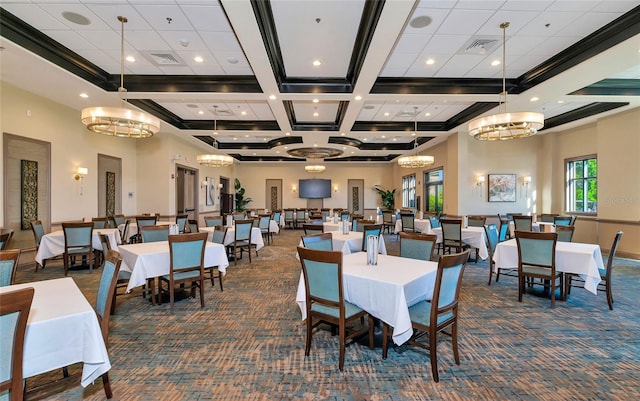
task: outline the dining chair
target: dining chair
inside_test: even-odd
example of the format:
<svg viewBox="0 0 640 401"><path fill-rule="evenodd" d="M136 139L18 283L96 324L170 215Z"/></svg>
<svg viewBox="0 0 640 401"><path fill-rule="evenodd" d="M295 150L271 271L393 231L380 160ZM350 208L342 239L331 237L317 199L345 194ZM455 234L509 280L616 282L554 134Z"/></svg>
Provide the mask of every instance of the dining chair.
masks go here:
<svg viewBox="0 0 640 401"><path fill-rule="evenodd" d="M317 234L305 235L301 236L302 242L304 247L311 249L333 251L332 235L331 231L326 233L321 233Z"/></svg>
<svg viewBox="0 0 640 401"><path fill-rule="evenodd" d="M280 221L282 213L280 210L274 210L272 214L272 220L274 220L277 225L280 226Z"/></svg>
<svg viewBox="0 0 640 401"><path fill-rule="evenodd" d="M124 219L124 225L121 230L120 228L120 224L115 227L118 228L120 233L121 241L125 244L129 243L128 238L128 229L130 224L130 220L126 219L125 221Z"/></svg>
<svg viewBox="0 0 640 401"><path fill-rule="evenodd" d="M320 234L324 232L324 225L322 224L303 224L302 229L303 227L304 233L305 235Z"/></svg>
<svg viewBox="0 0 640 401"><path fill-rule="evenodd" d="M433 380L439 383L439 377L437 363L437 338L440 333L450 335L455 363L460 364L457 338L459 297L462 278L469 255L469 250L462 253L443 255L439 258L432 298L430 301L422 301L408 308L414 333L407 343L428 350L431 366ZM383 323L382 358L386 360L388 352L388 344L390 333L388 324ZM429 340L428 345L417 340L426 333ZM446 328L450 328L450 333L444 332Z"/></svg>
<svg viewBox="0 0 640 401"><path fill-rule="evenodd" d="M261 232L263 238L266 240L267 244L270 244L272 237L272 233L270 232L270 228L271 214L260 214L258 215L258 219L259 221L258 226Z"/></svg>
<svg viewBox="0 0 640 401"><path fill-rule="evenodd" d="M382 212L383 226L383 232L386 230L388 234L391 234L392 232L395 228L395 224L393 221L393 216L394 212L390 210L383 210Z"/></svg>
<svg viewBox="0 0 640 401"><path fill-rule="evenodd" d="M136 221L138 232L136 235L131 237L131 242L142 242L141 231L141 227L151 226L155 226L157 223L157 215L142 215L140 216L136 216Z"/></svg>
<svg viewBox="0 0 640 401"><path fill-rule="evenodd" d="M399 240L400 244L399 247L400 257L429 261L432 261L436 248L437 236L433 234L413 233L405 233L403 232L399 234Z"/></svg>
<svg viewBox="0 0 640 401"><path fill-rule="evenodd" d="M435 228L439 228L440 226L440 219L436 216L430 216L429 218L431 227L432 229Z"/></svg>
<svg viewBox="0 0 640 401"><path fill-rule="evenodd" d="M443 253L451 253L452 249L456 253L460 253L469 248L469 246L462 241L462 220L452 219L444 219L440 221L442 232L442 237ZM476 253L476 261L478 257Z"/></svg>
<svg viewBox="0 0 640 401"><path fill-rule="evenodd" d="M467 223L468 227L483 227L486 223L486 216L468 216L467 219Z"/></svg>
<svg viewBox="0 0 640 401"><path fill-rule="evenodd" d="M92 243L93 235L93 222L67 222L62 224L65 242L65 247L63 256L65 277L68 275L69 265L74 262L76 257L82 257L83 265L86 261L92 271L95 261Z"/></svg>
<svg viewBox="0 0 640 401"><path fill-rule="evenodd" d="M7 248L9 243L13 235L13 230L8 230L0 235L0 250L8 249Z"/></svg>
<svg viewBox="0 0 640 401"><path fill-rule="evenodd" d="M170 234L170 229L169 225L154 225L152 226L144 226L138 227L139 233L141 235L141 239L143 243L151 242L168 241L168 237Z"/></svg>
<svg viewBox="0 0 640 401"><path fill-rule="evenodd" d="M204 218L204 222L206 227L212 227L217 226L224 225L224 223L223 216L207 216L205 217Z"/></svg>
<svg viewBox="0 0 640 401"><path fill-rule="evenodd" d="M569 224L570 225L572 226L575 225L575 220L576 222L577 216L575 215L571 215L571 218Z"/></svg>
<svg viewBox="0 0 640 401"><path fill-rule="evenodd" d="M556 216L560 216L558 214L554 214L544 213L538 216L540 221L543 222L549 223L553 223Z"/></svg>
<svg viewBox="0 0 640 401"><path fill-rule="evenodd" d="M495 224L489 224L484 226L486 236L487 240L487 249L489 253L489 278L488 285L491 285L492 277L494 273L495 267L495 263L493 259L497 245L500 241L500 235ZM514 277L518 277L517 269L513 268L498 268L496 272L496 282L498 282L501 274ZM502 226L509 227L506 224Z"/></svg>
<svg viewBox="0 0 640 401"><path fill-rule="evenodd" d="M402 224L402 232L415 232L415 228L414 224L415 216L411 213L401 213L400 216Z"/></svg>
<svg viewBox="0 0 640 401"><path fill-rule="evenodd" d="M571 225L572 217L573 216L555 216L553 221L556 226L567 226Z"/></svg>
<svg viewBox="0 0 640 401"><path fill-rule="evenodd" d="M515 216L512 216L514 224L514 227L516 231L532 231L532 216L517 215L513 215Z"/></svg>
<svg viewBox="0 0 640 401"><path fill-rule="evenodd" d="M95 217L91 219L94 224L94 229L100 229L109 228L109 222L107 218L105 217Z"/></svg>
<svg viewBox="0 0 640 401"><path fill-rule="evenodd" d="M304 209L296 209L295 212L295 227L298 228L298 226L302 226L306 221L305 212L307 211Z"/></svg>
<svg viewBox="0 0 640 401"><path fill-rule="evenodd" d="M296 227L295 226L295 213L294 209L285 209L284 214L285 212L285 226L292 228Z"/></svg>
<svg viewBox="0 0 640 401"><path fill-rule="evenodd" d="M574 233L575 227L576 226L556 226L555 228L557 235L557 241L564 242L572 242L572 238Z"/></svg>
<svg viewBox="0 0 640 401"><path fill-rule="evenodd" d="M556 272L555 258L555 254L557 239L557 233L542 233L527 231L516 231L515 235L517 243L518 255L518 300L522 303L522 296L525 291L525 280L530 278L529 285L538 284L543 286L551 291L551 309L555 308L555 296L556 288L560 289L562 300L564 291L564 275L560 272ZM555 285L557 280L559 280L559 285ZM541 279L537 282L533 279Z"/></svg>
<svg viewBox="0 0 640 401"><path fill-rule="evenodd" d="M42 238L45 234L44 228L41 220L34 220L30 222L30 223L35 242L36 248L36 254L37 254ZM44 269L46 265L47 259L43 259L41 267ZM38 262L35 262L35 271L37 272L39 264ZM54 259L59 257L51 258L49 259Z"/></svg>
<svg viewBox="0 0 640 401"><path fill-rule="evenodd" d="M172 314L174 309L174 296L176 284L190 284L191 293L191 297L195 298L195 294L196 288L199 289L201 309L204 307L204 256L208 233L203 232L201 233L195 233L169 236L170 262L170 269L168 274L159 277L159 298L158 303L162 304L162 296L164 292L169 292L170 307ZM167 283L167 290L163 289L163 283Z"/></svg>
<svg viewBox="0 0 640 401"><path fill-rule="evenodd" d="M607 263L604 269L598 269L599 271L601 280L598 285L598 290L605 291L608 305L610 310L613 310L613 305L614 301L612 291L612 273L614 266L614 260L620 241L624 235L623 231L618 231L615 235L612 245L609 252ZM578 275L565 273L565 293L566 295L570 294L571 287L584 287L584 280Z"/></svg>
<svg viewBox="0 0 640 401"><path fill-rule="evenodd" d="M118 228L120 225L125 223L126 219L124 215L122 214L116 214L114 215L108 216L110 223L113 227L114 228Z"/></svg>
<svg viewBox="0 0 640 401"><path fill-rule="evenodd" d="M23 289L7 292L0 294L0 324L2 336L0 343L0 374L0 398L9 401L22 401L24 394L23 363L23 355L25 335L28 318L35 291L34 288L29 287Z"/></svg>
<svg viewBox="0 0 640 401"><path fill-rule="evenodd" d="M199 232L198 221L198 220L193 219L189 219L187 223L187 232L192 233L194 233Z"/></svg>
<svg viewBox="0 0 640 401"><path fill-rule="evenodd" d="M242 258L243 251L246 249L249 256L249 262L252 263L251 256L251 234L253 223L253 219L247 220L234 220L235 234L233 242L226 247L234 257L234 265L237 265L238 256L237 252L240 251L240 258ZM256 254L257 256L257 249Z"/></svg>
<svg viewBox="0 0 640 401"><path fill-rule="evenodd" d="M247 216L245 212L235 212L231 214L234 221L237 220L243 220L247 218Z"/></svg>
<svg viewBox="0 0 640 401"><path fill-rule="evenodd" d="M349 220L350 218L350 213L346 210L344 210L340 212L340 221Z"/></svg>
<svg viewBox="0 0 640 401"><path fill-rule="evenodd" d="M128 283L131 276L131 272L122 270L118 270L116 282L112 297L113 298L110 304L110 312L112 315L115 311L116 301L117 296L125 294ZM112 249L107 235L99 233L99 236L102 247L102 260L101 264L104 270L104 266L107 262L107 256ZM118 290L123 290L123 292L118 293ZM147 288L143 288L143 292L144 290Z"/></svg>
<svg viewBox="0 0 640 401"><path fill-rule="evenodd" d="M113 250L109 250L105 257L95 303L95 310L101 329L104 342L107 348L109 347L109 323L111 314L113 309L112 304L115 300L114 294L116 290L116 286L122 261L122 255L118 252ZM108 372L105 372L102 377L105 394L108 399L112 398L112 392Z"/></svg>
<svg viewBox="0 0 640 401"><path fill-rule="evenodd" d="M366 252L367 250L367 238L370 236L374 236L380 238L382 230L382 225L370 224L364 224L362 227L362 231L363 235L361 251Z"/></svg>
<svg viewBox="0 0 640 401"><path fill-rule="evenodd" d="M367 225L371 225L375 224L375 220L365 219L355 219L357 220L353 220L352 229L352 231L361 232L365 231L364 230L364 226Z"/></svg>
<svg viewBox="0 0 640 401"><path fill-rule="evenodd" d="M373 318L367 312L355 305L345 301L344 296L342 278L342 252L309 249L304 247L297 247L298 253L302 267L306 296L306 333L305 356L309 356L314 328L320 324L325 323L338 328L339 340L339 370L343 372L345 350L347 341L360 337L368 332L370 349L373 349L374 343L373 339L374 327ZM363 327L356 330L346 326L352 322L358 322L368 315L368 327Z"/></svg>
<svg viewBox="0 0 640 401"><path fill-rule="evenodd" d="M178 227L178 233L181 234L185 233L186 228L188 221L188 215L186 214L177 214L176 216L176 220L175 220Z"/></svg>
<svg viewBox="0 0 640 401"><path fill-rule="evenodd" d="M0 250L0 287L8 286L15 284L15 278L18 266L20 254L20 249L10 249L8 250Z"/></svg>
<svg viewBox="0 0 640 401"><path fill-rule="evenodd" d="M501 223L500 228L498 240L498 242L502 242L507 240L509 238L510 234L509 227L509 221L505 221Z"/></svg>

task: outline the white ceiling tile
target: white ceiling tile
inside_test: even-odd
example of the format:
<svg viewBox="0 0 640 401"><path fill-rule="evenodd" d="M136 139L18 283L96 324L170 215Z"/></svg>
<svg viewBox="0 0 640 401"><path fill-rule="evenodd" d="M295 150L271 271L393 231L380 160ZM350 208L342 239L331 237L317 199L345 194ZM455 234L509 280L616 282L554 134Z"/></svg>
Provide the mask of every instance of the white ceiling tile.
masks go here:
<svg viewBox="0 0 640 401"><path fill-rule="evenodd" d="M62 23L69 27L71 29L80 30L105 30L109 29L109 26L105 24L99 16L95 14L87 7L81 4L42 4L40 7ZM70 21L63 17L63 12L72 12L83 16L89 20L91 24L85 25L77 24Z"/></svg>
<svg viewBox="0 0 640 401"><path fill-rule="evenodd" d="M74 31L68 30L43 30L44 33L61 44L75 51L84 50L91 50L98 49L98 47L89 42L83 37Z"/></svg>
<svg viewBox="0 0 640 401"><path fill-rule="evenodd" d="M438 35L453 35L472 34L476 32L493 13L493 11L477 10L453 10L448 16L447 18L439 28L437 32Z"/></svg>
<svg viewBox="0 0 640 401"><path fill-rule="evenodd" d="M275 119L273 112L267 102L262 102L258 103L254 102L249 104L249 106L252 110L255 116L259 120L271 120Z"/></svg>
<svg viewBox="0 0 640 401"><path fill-rule="evenodd" d="M596 12L616 12L625 13L629 11L638 6L638 0L608 0L599 2L591 11Z"/></svg>
<svg viewBox="0 0 640 401"><path fill-rule="evenodd" d="M252 69L247 67L248 68L240 67L236 67L222 66L223 69L227 75L237 75L242 76L246 75L250 76L254 75L254 73Z"/></svg>
<svg viewBox="0 0 640 401"><path fill-rule="evenodd" d="M517 56L531 54L532 49L538 49L542 43L548 40L548 38L541 36L513 36L507 38L507 58L511 60L511 56ZM502 58L502 46L495 50L500 53L498 54L493 53L492 57L498 56L498 60Z"/></svg>
<svg viewBox="0 0 640 401"><path fill-rule="evenodd" d="M426 56L430 54L454 54L466 43L470 36L456 35L436 35L432 37L432 38L424 49L422 55Z"/></svg>
<svg viewBox="0 0 640 401"><path fill-rule="evenodd" d="M573 23L582 13L574 12L550 12L546 11L541 13L528 24L517 32L518 35L531 36L545 36L550 37L556 34L563 29Z"/></svg>
<svg viewBox="0 0 640 401"><path fill-rule="evenodd" d="M113 31L78 31L79 34L98 48L106 51L113 50L120 50L121 46L121 38L120 34ZM126 40L126 33L125 38Z"/></svg>
<svg viewBox="0 0 640 401"><path fill-rule="evenodd" d="M6 10L30 25L38 29L62 30L69 29L67 26L51 15L39 7L33 4L6 3L2 2L2 7Z"/></svg>
<svg viewBox="0 0 640 401"><path fill-rule="evenodd" d="M220 51L213 54L217 61L220 66L226 69L245 69L250 68L249 64L245 57L244 53L240 52L224 52ZM237 60L237 63L235 64L230 63L230 60Z"/></svg>
<svg viewBox="0 0 640 401"><path fill-rule="evenodd" d="M182 66L162 66L158 67L164 74L171 75L190 75L194 72L188 67Z"/></svg>
<svg viewBox="0 0 640 401"><path fill-rule="evenodd" d="M293 107L297 122L333 122L336 118L338 107L338 102L326 102L316 103L301 101L293 101ZM318 112L319 116L313 116L313 112Z"/></svg>
<svg viewBox="0 0 640 401"><path fill-rule="evenodd" d="M432 77L436 76L437 72L446 65L451 58L451 55L445 55L433 54L428 56L434 59L435 63L428 66L425 61L426 59L425 57L421 57L416 60L410 67L405 74L406 77Z"/></svg>
<svg viewBox="0 0 640 401"><path fill-rule="evenodd" d="M128 31L147 31L152 30L152 28L135 8L128 4L119 4L107 3L95 4L91 3L86 5L94 14L100 16L104 23L110 26L114 30L121 32L121 23L117 17L122 16L126 17L128 22L124 24L125 36Z"/></svg>
<svg viewBox="0 0 640 401"><path fill-rule="evenodd" d="M221 7L217 6L187 5L181 5L180 7L196 30L203 31L223 31L228 32L232 31L224 12Z"/></svg>
<svg viewBox="0 0 640 401"><path fill-rule="evenodd" d="M619 14L615 13L587 13L572 21L574 22L558 32L558 36L573 36L581 38L587 36L593 32L595 27L600 27L604 26L621 15Z"/></svg>
<svg viewBox="0 0 640 401"><path fill-rule="evenodd" d="M421 8L425 8L446 9L453 9L458 1L456 0L420 0L418 7Z"/></svg>
<svg viewBox="0 0 640 401"><path fill-rule="evenodd" d="M115 74L120 72L120 57L115 58L111 57L102 50L83 50L78 52L79 55L89 60L96 65L109 73Z"/></svg>
<svg viewBox="0 0 640 401"><path fill-rule="evenodd" d="M188 31L168 31L159 31L158 33L162 38L173 50L180 51L201 51L208 50L208 48L197 32L192 30ZM184 47L183 42L189 43Z"/></svg>
<svg viewBox="0 0 640 401"><path fill-rule="evenodd" d="M136 49L141 50L164 50L168 51L172 49L156 31L148 30L150 31L125 31L125 40L127 44Z"/></svg>
<svg viewBox="0 0 640 401"><path fill-rule="evenodd" d="M192 27L190 22L179 7L175 5L138 5L136 9L152 27L154 29L158 31L173 30L190 30Z"/></svg>
<svg viewBox="0 0 640 401"><path fill-rule="evenodd" d="M466 10L492 10L499 9L505 2L505 0L497 0L491 1L485 0L481 1L475 0L461 0L457 2L455 9Z"/></svg>
<svg viewBox="0 0 640 401"><path fill-rule="evenodd" d="M487 21L476 33L478 35L497 35L502 36L502 28L499 26L504 22L509 22L510 24L506 31L507 36L512 36L516 34L524 27L540 14L534 11L499 11L492 15Z"/></svg>
<svg viewBox="0 0 640 401"><path fill-rule="evenodd" d="M191 67L194 72L198 75L226 75L224 70L215 60L212 62L207 62L197 65Z"/></svg>
<svg viewBox="0 0 640 401"><path fill-rule="evenodd" d="M581 1L569 0L557 0L546 9L549 11L555 11L553 12L562 11L566 11L585 12L590 10L598 5L599 1L579 0Z"/></svg>
<svg viewBox="0 0 640 401"><path fill-rule="evenodd" d="M509 0L500 8L504 10L525 11L540 11L544 10L550 6L555 0L539 0L531 1L513 0Z"/></svg>
<svg viewBox="0 0 640 401"><path fill-rule="evenodd" d="M422 50L431 37L431 35L403 34L396 44L393 50L394 52L403 53L412 53L419 54Z"/></svg>
<svg viewBox="0 0 640 401"><path fill-rule="evenodd" d="M200 36L207 46L212 52L224 51L241 52L241 49L234 34L229 32L200 32Z"/></svg>
<svg viewBox="0 0 640 401"><path fill-rule="evenodd" d="M463 76L485 58L484 56L468 55L454 55L445 65L440 68L436 74L437 77L450 77Z"/></svg>
<svg viewBox="0 0 640 401"><path fill-rule="evenodd" d="M414 54L400 53L394 52L389 59L383 69L384 74L388 74L392 71L396 71L400 72L401 77L407 69L415 62L417 56Z"/></svg>

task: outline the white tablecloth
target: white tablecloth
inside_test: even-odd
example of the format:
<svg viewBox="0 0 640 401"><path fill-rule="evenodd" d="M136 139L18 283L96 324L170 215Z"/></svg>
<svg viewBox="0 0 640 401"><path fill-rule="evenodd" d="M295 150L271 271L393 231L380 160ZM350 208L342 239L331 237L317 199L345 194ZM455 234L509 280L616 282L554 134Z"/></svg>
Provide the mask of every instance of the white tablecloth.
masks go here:
<svg viewBox="0 0 640 401"><path fill-rule="evenodd" d="M555 224L550 222L535 222L533 223L532 224L532 231L536 232L540 232L541 226L551 226L551 232L555 232ZM515 225L513 221L509 221L509 229L511 237L514 238L515 236Z"/></svg>
<svg viewBox="0 0 640 401"><path fill-rule="evenodd" d="M280 229L278 225L275 220L270 220L269 225L269 232L272 233L279 233Z"/></svg>
<svg viewBox="0 0 640 401"><path fill-rule="evenodd" d="M416 232L426 233L430 233L431 227L430 220L414 219L414 228ZM402 223L401 219L397 220L396 219L394 233L397 234L402 231Z"/></svg>
<svg viewBox="0 0 640 401"><path fill-rule="evenodd" d="M343 256L343 283L345 300L354 304L393 327L393 341L399 345L407 341L413 333L408 308L420 301L431 299L436 278L437 262L425 261L386 255L378 255L378 265L372 266L366 264L366 252L359 252ZM296 299L302 314L302 320L306 319L306 292L304 284L304 278L301 272Z"/></svg>
<svg viewBox="0 0 640 401"><path fill-rule="evenodd" d="M127 287L127 292L136 287L145 285L147 279L161 276L169 273L170 269L170 257L168 241L161 241L157 242L141 243L120 246L119 250L123 257L123 261L121 265L121 270L131 272L131 276ZM205 250L204 263L205 269L209 268L218 267L219 272L226 273L226 268L229 264L224 246L207 241Z"/></svg>
<svg viewBox="0 0 640 401"><path fill-rule="evenodd" d="M486 260L488 257L488 251L486 243L485 232L483 227L469 227L461 229L461 234L462 241L470 246L479 250L479 255L482 260ZM437 237L437 244L442 242L442 227L438 227L431 230L430 234L435 234Z"/></svg>
<svg viewBox="0 0 640 401"><path fill-rule="evenodd" d="M169 225L169 233L170 235L174 235L179 234L178 225L174 223L163 222L159 222L155 225ZM138 228L137 223L133 222L130 222L127 233L126 233L128 237L138 234ZM119 230L123 230L125 225L126 224L121 224L118 226Z"/></svg>
<svg viewBox="0 0 640 401"><path fill-rule="evenodd" d="M600 248L598 244L590 244L570 242L557 242L556 247L556 270L562 272L579 274L585 281L584 288L597 295L597 286L601 279L598 269L603 269L604 266ZM518 255L516 238L498 243L493 258L496 268L518 269Z"/></svg>
<svg viewBox="0 0 640 401"><path fill-rule="evenodd" d="M361 232L356 232L352 231L345 235L336 231L331 233L332 235L332 244L333 250L339 250L345 255L358 252L361 252L362 247L363 233ZM385 242L383 236L379 236L378 253L386 255L387 254ZM303 247L303 243L301 239L299 246ZM299 261L299 257L296 252L296 257Z"/></svg>
<svg viewBox="0 0 640 401"><path fill-rule="evenodd" d="M35 291L26 329L23 356L23 376L27 378L79 362L83 363L81 383L84 388L111 368L111 366L99 323L95 311L84 296L71 277L1 287L0 292L7 292L24 288L33 287Z"/></svg>
<svg viewBox="0 0 640 401"><path fill-rule="evenodd" d="M37 263L42 264L43 260L51 258L63 254L65 245L64 232L59 230L47 234L43 236L35 258ZM92 245L95 250L102 250L102 245L98 233L106 234L109 240L111 248L118 251L118 247L121 242L119 230L114 228L106 228L102 229L93 229Z"/></svg>
<svg viewBox="0 0 640 401"><path fill-rule="evenodd" d="M261 250L264 246L264 242L260 228L256 227L252 227L251 234L251 243L256 245L256 250ZM235 236L235 227L229 227L223 242L225 246L233 243ZM200 232L208 232L208 241L211 241L213 237L213 232L215 231L215 227L199 227Z"/></svg>

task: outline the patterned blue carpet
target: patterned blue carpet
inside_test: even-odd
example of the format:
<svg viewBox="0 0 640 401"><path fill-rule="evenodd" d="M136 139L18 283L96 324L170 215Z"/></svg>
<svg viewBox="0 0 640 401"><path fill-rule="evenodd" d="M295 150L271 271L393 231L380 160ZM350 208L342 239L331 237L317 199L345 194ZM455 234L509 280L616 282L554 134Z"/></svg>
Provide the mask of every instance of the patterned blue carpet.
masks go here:
<svg viewBox="0 0 640 401"><path fill-rule="evenodd" d="M440 383L433 383L427 351L405 346L390 350L388 359L382 361L381 350L354 344L347 347L344 372L338 371L338 341L326 329L314 334L310 357L304 357L305 330L295 298L301 268L293 253L302 231L285 230L249 264L247 258L228 268L223 292L218 288L205 287L206 305L201 310L197 298L178 302L172 315L167 304L153 308L137 291L119 299L110 332L111 382L115 400L433 400L640 400L640 314L637 301L640 287L640 262L618 258L614 276L614 311L609 311L604 294L594 295L583 289L574 288L568 302L557 302L556 309L550 309L550 299L525 294L522 304L517 301L517 283L514 277L504 277L487 287L488 262L470 263L463 277L459 326L460 365L455 365L449 339L443 337L438 346ZM105 400L101 382L85 388L71 385L38 399L59 400ZM44 272L33 273L33 265L24 265L16 279L21 282L63 277L60 263L53 263ZM99 272L70 272L90 302L94 302ZM27 385L32 386L59 376L59 371L29 379ZM385 238L389 254L398 254L398 242L394 236Z"/></svg>

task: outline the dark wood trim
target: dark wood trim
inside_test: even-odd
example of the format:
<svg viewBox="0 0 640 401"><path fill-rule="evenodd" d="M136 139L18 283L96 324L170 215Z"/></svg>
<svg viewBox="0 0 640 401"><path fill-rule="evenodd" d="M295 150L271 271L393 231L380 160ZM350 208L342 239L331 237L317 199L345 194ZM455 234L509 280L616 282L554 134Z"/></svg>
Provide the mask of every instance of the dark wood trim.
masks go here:
<svg viewBox="0 0 640 401"><path fill-rule="evenodd" d="M601 113L621 107L626 106L630 103L626 102L613 102L609 103L605 102L595 102L553 117L545 119L544 126L540 131L546 130L555 127L575 121Z"/></svg>
<svg viewBox="0 0 640 401"><path fill-rule="evenodd" d="M341 157L333 159L326 159L323 161L329 163L332 162L388 162L400 156L400 154L388 154L390 155L378 156L355 156Z"/></svg>
<svg viewBox="0 0 640 401"><path fill-rule="evenodd" d="M358 78L375 32L376 27L385 4L385 0L366 0L362 14L348 69L347 77L346 77L352 88L355 87Z"/></svg>
<svg viewBox="0 0 640 401"><path fill-rule="evenodd" d="M609 96L640 96L640 79L605 79L570 93L570 95L586 95Z"/></svg>
<svg viewBox="0 0 640 401"><path fill-rule="evenodd" d="M494 108L499 106L499 102L477 102L467 108L451 118L445 122L445 130L447 131L467 122Z"/></svg>
<svg viewBox="0 0 640 401"><path fill-rule="evenodd" d="M486 94L494 94L499 95L502 91L502 80L490 78L424 78L378 77L370 92L376 94ZM516 79L506 79L506 86L507 92L517 94L518 82Z"/></svg>
<svg viewBox="0 0 640 401"><path fill-rule="evenodd" d="M126 75L124 79L128 90L132 92L189 92L193 93L208 92L213 92L234 93L238 92L247 93L262 93L262 90L255 76L223 76L201 75ZM111 79L119 80L119 75L114 75Z"/></svg>
<svg viewBox="0 0 640 401"><path fill-rule="evenodd" d="M338 136L340 137L333 136L328 139L328 143L354 147L360 150L366 150L403 151L414 149L416 140L417 140L419 146L425 143L435 138L433 137L425 137L421 136L416 139L406 143L394 143L390 144L378 143L366 143L354 138Z"/></svg>
<svg viewBox="0 0 640 401"><path fill-rule="evenodd" d="M268 150L278 146L290 145L291 144L303 143L302 137L296 136L286 136L284 137L276 138L267 142L243 142L239 143L233 142L221 142L216 139L218 149L239 149L262 150ZM193 137L213 147L214 147L214 137L207 135L194 135Z"/></svg>
<svg viewBox="0 0 640 401"><path fill-rule="evenodd" d="M293 101L284 100L283 103L287 117L291 126L292 130L297 131L339 131L343 120L346 113L349 102L347 101L340 101L338 105L334 122L312 122L306 121L302 122L298 122L295 116L294 105Z"/></svg>
<svg viewBox="0 0 640 401"><path fill-rule="evenodd" d="M246 156L239 154L231 154L229 155L240 161L247 162L279 162L283 161L290 162L306 162L306 159L295 158L284 156Z"/></svg>
<svg viewBox="0 0 640 401"><path fill-rule="evenodd" d="M377 121L356 121L350 131L371 131L386 132L393 131L414 132L414 122ZM447 131L446 122L418 122L417 125L418 131Z"/></svg>

